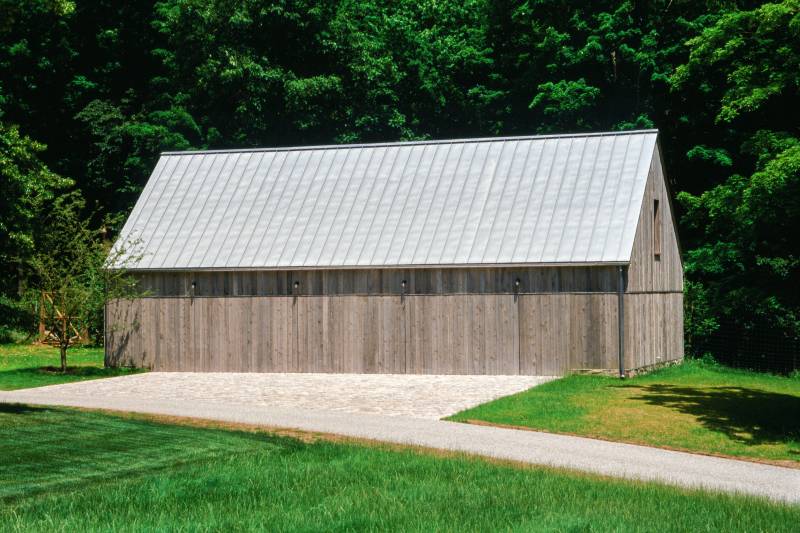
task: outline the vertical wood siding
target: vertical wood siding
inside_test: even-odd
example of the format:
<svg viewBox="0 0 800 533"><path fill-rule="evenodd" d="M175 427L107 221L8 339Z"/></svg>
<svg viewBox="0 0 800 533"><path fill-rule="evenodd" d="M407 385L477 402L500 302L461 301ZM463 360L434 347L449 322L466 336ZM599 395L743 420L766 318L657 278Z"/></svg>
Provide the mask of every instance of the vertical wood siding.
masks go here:
<svg viewBox="0 0 800 533"><path fill-rule="evenodd" d="M681 293L625 294L625 364L628 369L645 367L682 358L684 353L683 334L683 298Z"/></svg>
<svg viewBox="0 0 800 533"><path fill-rule="evenodd" d="M533 375L561 375L571 370L600 369L613 369L616 365L618 349L617 306L617 297L613 294L581 295L561 294L557 295L525 295L520 297L520 374Z"/></svg>
<svg viewBox="0 0 800 533"><path fill-rule="evenodd" d="M108 304L107 363L111 365L136 365L164 371L323 372L460 374L517 374L520 366L517 306L512 295L461 295L457 296L389 296L181 298L149 298L113 301Z"/></svg>
<svg viewBox="0 0 800 533"><path fill-rule="evenodd" d="M401 281L406 280L405 294L514 294L517 290L521 293L613 292L617 290L617 274L614 266L596 266L592 267L486 268L406 269L387 270L377 269L345 270L273 271L163 272L141 273L137 275L141 288L151 296L191 296L191 283L196 282L195 296L294 296L293 285L295 281L300 283L298 295L401 295L403 291ZM519 288L514 287L517 279L521 280Z"/></svg>
<svg viewBox="0 0 800 533"><path fill-rule="evenodd" d="M664 292L668 291L683 292L683 273L676 231L672 221L671 207L657 147L653 158L636 232L628 274L627 292ZM661 243L661 257L655 258L654 227L654 200L659 200Z"/></svg>
<svg viewBox="0 0 800 533"><path fill-rule="evenodd" d="M316 372L453 374L525 374L558 375L576 369L614 369L617 361L617 307L614 293L596 294L554 294L518 295L492 294L385 296L364 296L157 298L112 301L108 307L107 362L112 365L137 365L165 371ZM627 367L633 368L676 358L682 351L682 328L680 295L660 294L626 295Z"/></svg>

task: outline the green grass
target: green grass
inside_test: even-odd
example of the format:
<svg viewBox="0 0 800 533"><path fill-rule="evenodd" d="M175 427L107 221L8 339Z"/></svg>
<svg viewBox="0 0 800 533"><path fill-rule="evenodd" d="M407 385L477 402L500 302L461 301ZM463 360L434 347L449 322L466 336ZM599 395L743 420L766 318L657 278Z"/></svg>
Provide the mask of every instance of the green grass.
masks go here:
<svg viewBox="0 0 800 533"><path fill-rule="evenodd" d="M0 405L0 530L76 531L246 530L307 531L375 530L452 531L502 530L567 531L791 531L800 523L800 507L774 504L759 500L540 469L525 469L461 457L439 457L420 452L319 441L309 443L270 434L170 425L145 420L69 410Z"/></svg>
<svg viewBox="0 0 800 533"><path fill-rule="evenodd" d="M574 375L458 413L450 418L459 421L477 421L522 427L701 452L775 461L800 461L800 379L737 370L698 361L687 361L683 364L624 381L604 376Z"/></svg>
<svg viewBox="0 0 800 533"><path fill-rule="evenodd" d="M65 374L60 371L60 356L57 348L48 346L25 344L0 344L0 390L12 390L114 376L131 374L141 370L122 368L103 368L103 348L89 347L75 347L68 350L68 370Z"/></svg>

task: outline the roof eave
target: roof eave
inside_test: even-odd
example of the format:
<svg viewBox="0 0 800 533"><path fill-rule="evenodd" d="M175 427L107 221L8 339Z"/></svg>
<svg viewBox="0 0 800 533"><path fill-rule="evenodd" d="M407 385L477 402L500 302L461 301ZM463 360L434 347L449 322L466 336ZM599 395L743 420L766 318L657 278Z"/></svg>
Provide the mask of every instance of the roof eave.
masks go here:
<svg viewBox="0 0 800 533"><path fill-rule="evenodd" d="M532 263L483 263L449 264L372 265L300 266L266 266L244 267L202 267L142 268L130 267L124 269L130 272L225 272L248 271L289 271L352 270L378 269L383 270L422 269L458 269L515 268L573 267L598 267L627 266L631 261L594 261L592 262L564 262Z"/></svg>

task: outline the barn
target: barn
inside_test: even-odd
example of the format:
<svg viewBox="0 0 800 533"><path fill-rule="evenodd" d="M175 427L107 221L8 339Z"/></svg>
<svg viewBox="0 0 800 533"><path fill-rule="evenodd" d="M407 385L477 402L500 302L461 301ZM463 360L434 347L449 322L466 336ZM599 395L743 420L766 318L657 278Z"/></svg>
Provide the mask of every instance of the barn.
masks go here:
<svg viewBox="0 0 800 533"><path fill-rule="evenodd" d="M119 263L138 256L138 262L127 265L145 292L141 298L106 302L106 363L178 371L561 375L573 371L631 371L679 359L683 356L682 263L656 130L622 132L281 148L163 153L115 244L128 243Z"/></svg>

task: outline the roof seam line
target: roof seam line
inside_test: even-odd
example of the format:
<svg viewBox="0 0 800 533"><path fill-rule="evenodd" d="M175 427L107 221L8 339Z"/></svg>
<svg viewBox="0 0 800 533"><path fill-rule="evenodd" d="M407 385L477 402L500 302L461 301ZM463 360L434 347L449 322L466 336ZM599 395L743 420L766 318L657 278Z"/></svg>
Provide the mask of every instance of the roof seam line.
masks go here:
<svg viewBox="0 0 800 533"><path fill-rule="evenodd" d="M602 186L601 188L593 223L590 229L590 233L585 260L590 256L595 232L606 194L608 183L608 177L610 173L611 165L613 158L614 151L616 148L616 137L612 142L611 148L608 154L608 160L603 178Z"/></svg>
<svg viewBox="0 0 800 533"><path fill-rule="evenodd" d="M385 263L391 253L403 215L406 211L409 199L414 191L414 186L424 156L427 150L427 146L423 146L422 151L414 168L409 189L403 201L403 205L397 218L397 223L395 224L388 242L390 243L386 248L386 252L384 255L383 262ZM402 254L402 244L399 253L401 257ZM409 158L412 157L410 153Z"/></svg>
<svg viewBox="0 0 800 533"><path fill-rule="evenodd" d="M237 220L255 180L261 165L266 156L262 153L256 164L256 168L253 170L246 187L243 192L243 201L236 207L236 211L234 212L224 236L224 243L218 249L213 261L215 263L225 248L226 244L231 246L230 253L224 258L226 266L229 261L242 230L240 229L233 241L231 231L235 230ZM247 174L247 167L251 165L254 157L250 157L247 161L242 173L242 183ZM236 193L239 188L240 183L233 192ZM231 201L234 196L232 193Z"/></svg>
<svg viewBox="0 0 800 533"><path fill-rule="evenodd" d="M589 140L585 140L583 146L577 168L575 178L570 195L564 222L561 227L561 230L558 238L556 242L556 256L560 256L561 248L564 242L564 236L572 210L576 192L581 179L581 171L583 167L586 155L586 151L589 144ZM573 242L573 248L570 252L569 257L571 257L574 252L574 246L577 241L577 234L576 238ZM583 215L583 211L581 211L581 218Z"/></svg>
<svg viewBox="0 0 800 533"><path fill-rule="evenodd" d="M229 176L223 191L228 190L228 185L233 185L228 198L222 213L227 213L236 194L235 194L240 184L240 182L244 180L244 175L240 175L233 184L231 184L231 176ZM224 225L224 222L217 225L210 240L207 240L208 245L205 250L201 259L202 262L206 262L209 253L213 253L212 248L217 237L217 236ZM242 174L244 174L249 163L253 156L250 152L247 159L244 163ZM219 254L219 248L214 255L214 262ZM236 169L239 163L238 157L236 163L233 168ZM218 202L217 206L218 208L221 202ZM222 234L223 238L227 235ZM229 231L229 227L225 232Z"/></svg>
<svg viewBox="0 0 800 533"><path fill-rule="evenodd" d="M507 143L504 140L497 157L497 162L493 170L487 191L482 203L477 225L473 234L469 250L466 256L467 261L472 256L473 251L482 227L487 203L491 197L491 193L497 181L497 173L502 164L502 156L506 148ZM511 164L516 153L519 143L515 143L513 149L511 157L508 166L509 173L510 172ZM498 203L502 199L498 197ZM505 175L507 180L508 173ZM491 227L489 233L491 232Z"/></svg>
<svg viewBox="0 0 800 533"><path fill-rule="evenodd" d="M622 188L623 181L622 177L630 146L630 138L628 138L626 144L621 167L619 180L614 194L614 198L611 207L612 213L616 210L619 193ZM603 256L607 255L608 238L612 228L612 221L609 221L604 237L602 251Z"/></svg>
<svg viewBox="0 0 800 533"><path fill-rule="evenodd" d="M283 234L284 224L289 216L289 209L284 209L283 215L280 219L277 230L276 236L279 240ZM299 181L309 168L314 154L310 153L306 159L306 160L296 179ZM291 196L288 201L287 206L293 205L293 203L299 189L301 189L301 185L297 184L291 192ZM266 255L266 260L268 263L270 257L277 248L275 239L269 244L269 250ZM292 182L291 178L295 168L293 167L292 171L287 177L287 185ZM283 199L284 195L288 191L284 188L280 197L279 200ZM323 156L321 153L319 162L317 164L317 168L321 163ZM287 235L284 247L290 236ZM279 258L282 251L278 254Z"/></svg>

